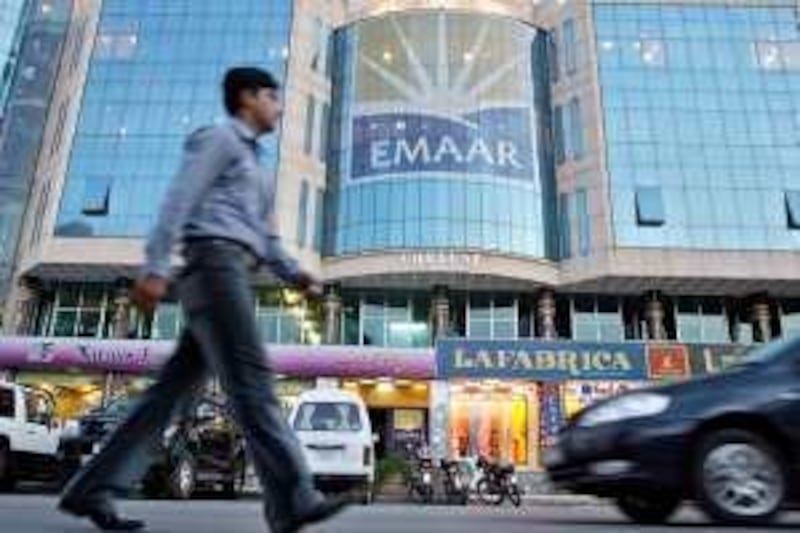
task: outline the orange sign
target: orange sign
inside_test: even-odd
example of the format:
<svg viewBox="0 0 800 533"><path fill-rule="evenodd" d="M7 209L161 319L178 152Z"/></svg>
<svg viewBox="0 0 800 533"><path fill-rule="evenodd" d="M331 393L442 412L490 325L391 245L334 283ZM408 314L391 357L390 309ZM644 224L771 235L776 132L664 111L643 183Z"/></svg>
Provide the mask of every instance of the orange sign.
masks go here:
<svg viewBox="0 0 800 533"><path fill-rule="evenodd" d="M688 348L684 345L647 345L648 357L649 376L653 379L662 379L683 378L687 377L691 374Z"/></svg>

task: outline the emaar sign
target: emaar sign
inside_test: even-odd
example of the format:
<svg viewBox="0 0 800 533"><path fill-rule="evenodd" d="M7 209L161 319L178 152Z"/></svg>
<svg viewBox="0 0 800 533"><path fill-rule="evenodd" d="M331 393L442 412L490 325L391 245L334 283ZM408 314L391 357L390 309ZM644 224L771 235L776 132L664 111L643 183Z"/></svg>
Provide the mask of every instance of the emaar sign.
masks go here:
<svg viewBox="0 0 800 533"><path fill-rule="evenodd" d="M362 149L353 151L352 178L373 177L388 174L401 174L427 171L466 174L479 174L521 179L533 178L532 142L529 111L525 109L496 109L470 114L456 120L435 116L400 114L386 114L362 116L354 118L354 137L363 140Z"/></svg>
<svg viewBox="0 0 800 533"><path fill-rule="evenodd" d="M534 181L537 177L532 49L537 30L509 19L441 11L400 13L358 23L348 31L349 69L352 75L346 89L343 149L349 156L344 163L345 175L352 181L383 178L399 178L415 174L435 178L476 176Z"/></svg>

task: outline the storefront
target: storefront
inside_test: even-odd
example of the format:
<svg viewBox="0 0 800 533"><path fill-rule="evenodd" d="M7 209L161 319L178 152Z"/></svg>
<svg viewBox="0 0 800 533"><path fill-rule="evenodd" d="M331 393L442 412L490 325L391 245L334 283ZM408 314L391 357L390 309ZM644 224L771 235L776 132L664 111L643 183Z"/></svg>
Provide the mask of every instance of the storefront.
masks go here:
<svg viewBox="0 0 800 533"><path fill-rule="evenodd" d="M452 457L470 457L485 456L494 460L509 462L524 470L539 470L542 453L569 416L581 408L598 399L646 384L649 378L649 367L645 345L636 343L600 344L567 342L521 341L489 341L447 340L439 343L437 350L437 375L447 392L436 399L446 404L447 419L443 427L431 428L443 445L439 452Z"/></svg>

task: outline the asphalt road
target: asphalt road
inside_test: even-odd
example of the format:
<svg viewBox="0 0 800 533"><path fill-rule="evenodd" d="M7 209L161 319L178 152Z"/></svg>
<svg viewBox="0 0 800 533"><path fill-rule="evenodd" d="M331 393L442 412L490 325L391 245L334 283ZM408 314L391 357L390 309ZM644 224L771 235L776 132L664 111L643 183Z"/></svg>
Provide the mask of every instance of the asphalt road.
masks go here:
<svg viewBox="0 0 800 533"><path fill-rule="evenodd" d="M726 530L709 524L693 509L684 509L670 527L645 527L628 524L612 507L602 505L528 504L519 509L472 506L464 508L455 507L387 506L354 507L325 525L310 529L308 533L410 533L518 533L605 532L636 531L657 532L663 531L704 533ZM235 502L215 501L169 502L132 501L122 503L121 508L129 515L146 519L151 533L268 533L260 518L260 506L254 501ZM54 508L55 501L52 497L0 495L0 533L78 533L94 531L88 524L60 515ZM800 512L784 515L780 522L771 528L738 530L750 532L771 531L797 531L800 527Z"/></svg>

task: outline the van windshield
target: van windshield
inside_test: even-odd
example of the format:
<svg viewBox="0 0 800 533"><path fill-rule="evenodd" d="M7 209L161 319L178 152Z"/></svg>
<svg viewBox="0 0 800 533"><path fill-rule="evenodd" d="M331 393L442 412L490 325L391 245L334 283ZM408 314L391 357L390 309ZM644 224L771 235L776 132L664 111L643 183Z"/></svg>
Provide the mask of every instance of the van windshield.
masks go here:
<svg viewBox="0 0 800 533"><path fill-rule="evenodd" d="M362 430L362 424L357 405L353 403L339 402L314 402L312 403L303 403L299 408L294 423L294 430L299 431L343 431L356 432Z"/></svg>

